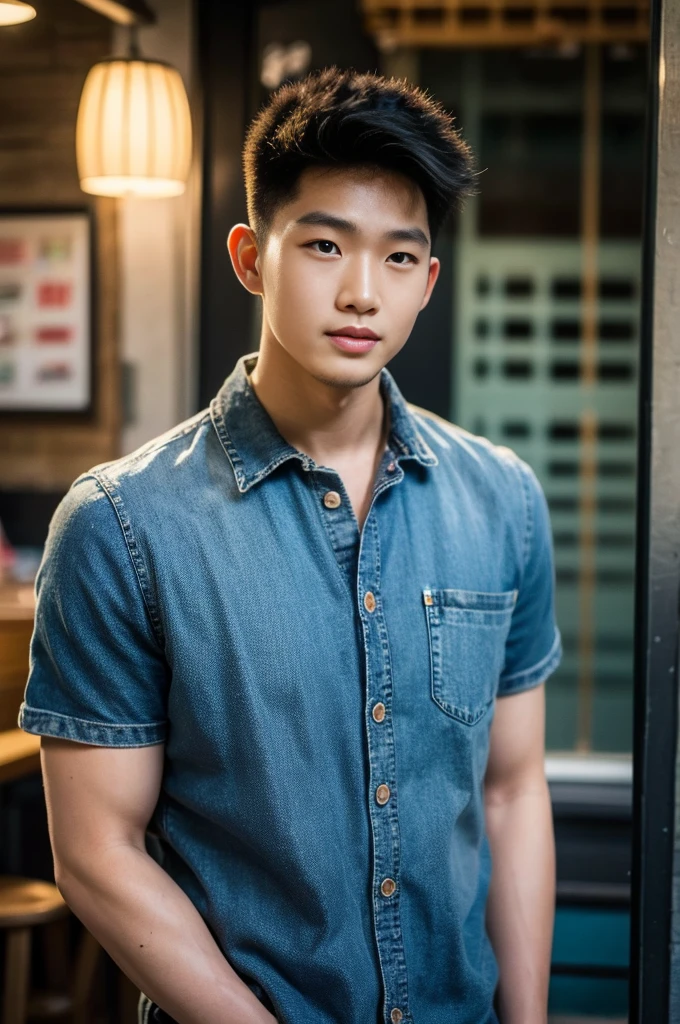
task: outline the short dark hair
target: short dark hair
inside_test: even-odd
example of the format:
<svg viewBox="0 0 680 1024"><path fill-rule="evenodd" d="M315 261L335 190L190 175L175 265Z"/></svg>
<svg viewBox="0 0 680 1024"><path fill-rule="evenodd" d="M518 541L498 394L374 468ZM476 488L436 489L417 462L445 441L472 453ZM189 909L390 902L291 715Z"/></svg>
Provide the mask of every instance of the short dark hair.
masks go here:
<svg viewBox="0 0 680 1024"><path fill-rule="evenodd" d="M278 208L295 199L300 175L311 166L348 167L367 164L404 174L421 189L427 208L430 231L433 243L446 218L472 190L474 175L470 150L454 127L452 116L423 90L403 80L331 66L279 87L252 122L246 136L243 159L249 221L259 244L263 243Z"/></svg>

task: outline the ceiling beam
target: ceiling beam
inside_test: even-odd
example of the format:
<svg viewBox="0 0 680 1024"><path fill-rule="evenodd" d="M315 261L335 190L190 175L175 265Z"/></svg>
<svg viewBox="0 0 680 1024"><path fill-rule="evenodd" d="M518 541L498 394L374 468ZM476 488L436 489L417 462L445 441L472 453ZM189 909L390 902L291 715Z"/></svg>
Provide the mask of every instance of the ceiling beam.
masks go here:
<svg viewBox="0 0 680 1024"><path fill-rule="evenodd" d="M77 0L82 4L94 10L120 25L131 26L135 25L139 26L153 24L157 20L154 12L149 8L144 0Z"/></svg>

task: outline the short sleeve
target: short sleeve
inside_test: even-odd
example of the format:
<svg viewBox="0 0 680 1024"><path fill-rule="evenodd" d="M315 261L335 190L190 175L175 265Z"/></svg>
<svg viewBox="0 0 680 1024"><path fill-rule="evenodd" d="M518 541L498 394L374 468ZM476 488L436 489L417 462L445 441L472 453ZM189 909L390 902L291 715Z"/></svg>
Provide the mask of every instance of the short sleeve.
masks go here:
<svg viewBox="0 0 680 1024"><path fill-rule="evenodd" d="M169 668L153 628L140 584L117 513L104 489L92 475L84 475L76 480L58 506L51 521L43 557L36 578L36 618L30 646L29 675L18 724L24 731L102 746L135 747L160 743L166 738Z"/></svg>
<svg viewBox="0 0 680 1024"><path fill-rule="evenodd" d="M498 696L508 695L528 689L544 681L559 665L562 655L561 637L555 618L555 576L552 534L548 508L542 488L532 469L526 463L517 460L524 493L524 504L526 512L522 550L522 572L519 580L518 593L506 646L505 664L499 681Z"/></svg>

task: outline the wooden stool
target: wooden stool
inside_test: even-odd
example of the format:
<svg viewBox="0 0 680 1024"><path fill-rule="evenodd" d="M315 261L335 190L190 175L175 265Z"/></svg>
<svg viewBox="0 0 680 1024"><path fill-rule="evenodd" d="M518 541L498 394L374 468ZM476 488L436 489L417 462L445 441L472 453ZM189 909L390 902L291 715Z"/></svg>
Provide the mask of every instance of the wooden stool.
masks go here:
<svg viewBox="0 0 680 1024"><path fill-rule="evenodd" d="M86 930L77 956L73 980L68 993L45 993L30 997L29 992L32 929L37 926L50 924L68 917L70 912L56 886L46 882L14 877L0 877L0 928L7 933L6 941L5 984L2 1024L24 1024L30 1018L51 1019L69 1016L75 1024L87 1024L87 1001L91 990L100 947L94 938Z"/></svg>

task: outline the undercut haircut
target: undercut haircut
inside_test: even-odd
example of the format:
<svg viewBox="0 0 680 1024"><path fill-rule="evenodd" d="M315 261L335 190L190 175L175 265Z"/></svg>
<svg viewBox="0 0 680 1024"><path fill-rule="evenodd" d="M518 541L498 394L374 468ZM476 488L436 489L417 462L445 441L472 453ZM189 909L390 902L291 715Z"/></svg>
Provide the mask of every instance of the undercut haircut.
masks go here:
<svg viewBox="0 0 680 1024"><path fill-rule="evenodd" d="M333 66L312 73L298 81L287 83L276 90L249 126L244 145L243 160L249 222L259 245L263 245L277 210L297 197L300 174L310 167L340 168L367 165L403 174L421 190L426 204L432 244L444 222L465 196L472 194L475 176L471 153L443 105L407 81Z"/></svg>

